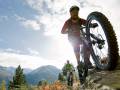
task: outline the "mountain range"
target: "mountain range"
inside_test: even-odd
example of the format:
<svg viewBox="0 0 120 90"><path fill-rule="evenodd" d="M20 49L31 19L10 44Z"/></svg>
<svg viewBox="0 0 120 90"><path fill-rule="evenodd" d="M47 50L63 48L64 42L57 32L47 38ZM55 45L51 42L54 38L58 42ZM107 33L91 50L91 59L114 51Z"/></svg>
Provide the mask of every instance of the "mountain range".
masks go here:
<svg viewBox="0 0 120 90"><path fill-rule="evenodd" d="M28 83L29 81L29 84L38 84L38 82L42 80L46 80L50 82L52 82L56 80L57 80L58 76L58 75L60 72L60 70L54 66L48 65L47 66L43 66L38 68L37 69L32 71L32 72L27 74L26 77Z"/></svg>
<svg viewBox="0 0 120 90"><path fill-rule="evenodd" d="M50 82L51 82L57 79L58 78L58 74L59 74L61 70L55 67L56 66L46 65L48 66L43 66L38 68L34 70L32 70L28 68L23 68L24 73L26 77L27 83L29 84L33 84L31 85L39 84L37 83L41 80L46 80ZM7 85L8 85L9 81L13 79L12 78L16 69L15 67L6 67L0 66L0 82L1 84L2 80L5 80Z"/></svg>

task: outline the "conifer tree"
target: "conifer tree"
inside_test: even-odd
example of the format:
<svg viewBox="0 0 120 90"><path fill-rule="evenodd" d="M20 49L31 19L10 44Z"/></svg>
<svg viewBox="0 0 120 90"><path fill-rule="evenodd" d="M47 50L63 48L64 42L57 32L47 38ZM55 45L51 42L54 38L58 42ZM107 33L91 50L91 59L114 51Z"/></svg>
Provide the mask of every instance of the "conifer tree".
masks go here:
<svg viewBox="0 0 120 90"><path fill-rule="evenodd" d="M23 70L20 65L16 68L15 75L13 77L13 81L10 81L9 84L8 88L14 88L12 87L18 88L22 85L26 85L27 84L25 78L25 74L24 76Z"/></svg>

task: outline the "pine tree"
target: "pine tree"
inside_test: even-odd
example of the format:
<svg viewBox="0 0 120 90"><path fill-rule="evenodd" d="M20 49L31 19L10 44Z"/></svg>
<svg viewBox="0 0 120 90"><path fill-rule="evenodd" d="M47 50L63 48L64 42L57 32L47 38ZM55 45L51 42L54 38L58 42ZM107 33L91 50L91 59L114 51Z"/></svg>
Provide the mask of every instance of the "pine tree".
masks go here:
<svg viewBox="0 0 120 90"><path fill-rule="evenodd" d="M61 73L59 73L58 78L58 80L62 81L62 77Z"/></svg>
<svg viewBox="0 0 120 90"><path fill-rule="evenodd" d="M13 90L13 86L14 88L13 83L12 81L9 81L8 90Z"/></svg>
<svg viewBox="0 0 120 90"><path fill-rule="evenodd" d="M4 80L3 80L0 86L0 90L6 90L6 84Z"/></svg>
<svg viewBox="0 0 120 90"><path fill-rule="evenodd" d="M37 86L41 86L43 82L41 81L39 81Z"/></svg>
<svg viewBox="0 0 120 90"><path fill-rule="evenodd" d="M64 81L65 81L64 75L61 73L59 73L58 78L58 80L63 82Z"/></svg>
<svg viewBox="0 0 120 90"><path fill-rule="evenodd" d="M22 85L26 85L25 74L24 76L23 70L20 65L16 68L15 75L13 77L13 83L12 80L9 84L9 89L10 87L14 87L18 88Z"/></svg>
<svg viewBox="0 0 120 90"><path fill-rule="evenodd" d="M26 84L25 75L23 73L23 68L22 70L20 64L16 70L15 75L14 77L13 75L13 84L15 85L19 85Z"/></svg>

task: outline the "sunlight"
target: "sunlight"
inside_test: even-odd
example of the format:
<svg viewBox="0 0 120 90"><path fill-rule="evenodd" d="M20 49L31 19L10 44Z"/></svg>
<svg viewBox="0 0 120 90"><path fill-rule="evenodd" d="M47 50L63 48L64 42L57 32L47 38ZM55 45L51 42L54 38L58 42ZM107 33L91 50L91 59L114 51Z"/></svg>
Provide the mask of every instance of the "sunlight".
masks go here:
<svg viewBox="0 0 120 90"><path fill-rule="evenodd" d="M57 49L54 50L56 51L57 50L56 54L57 53L59 54L56 56L59 56L61 60L63 63L63 64L66 63L67 60L69 60L72 64L76 66L76 60L73 49L70 43L67 38L67 35L61 35L61 36L57 38L57 42L55 43L58 45L52 47Z"/></svg>

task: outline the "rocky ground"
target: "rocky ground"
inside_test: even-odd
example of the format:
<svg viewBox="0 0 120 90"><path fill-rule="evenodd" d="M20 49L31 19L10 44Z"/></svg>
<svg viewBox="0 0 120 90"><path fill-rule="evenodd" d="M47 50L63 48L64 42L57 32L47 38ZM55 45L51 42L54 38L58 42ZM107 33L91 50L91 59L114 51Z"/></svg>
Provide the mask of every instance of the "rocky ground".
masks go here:
<svg viewBox="0 0 120 90"><path fill-rule="evenodd" d="M98 72L96 71L92 72L94 71L90 72L91 74L87 77L86 82L84 87L86 87L86 89L94 89L99 90L97 89L102 90L119 90L120 88L120 70L117 70L113 71L102 71Z"/></svg>
<svg viewBox="0 0 120 90"><path fill-rule="evenodd" d="M89 75L86 80L85 87L84 85L85 88L83 89L90 89L94 90L92 89L97 90L120 90L120 61L119 59L119 63L116 69L117 70L111 71L99 71L93 70L89 71Z"/></svg>

